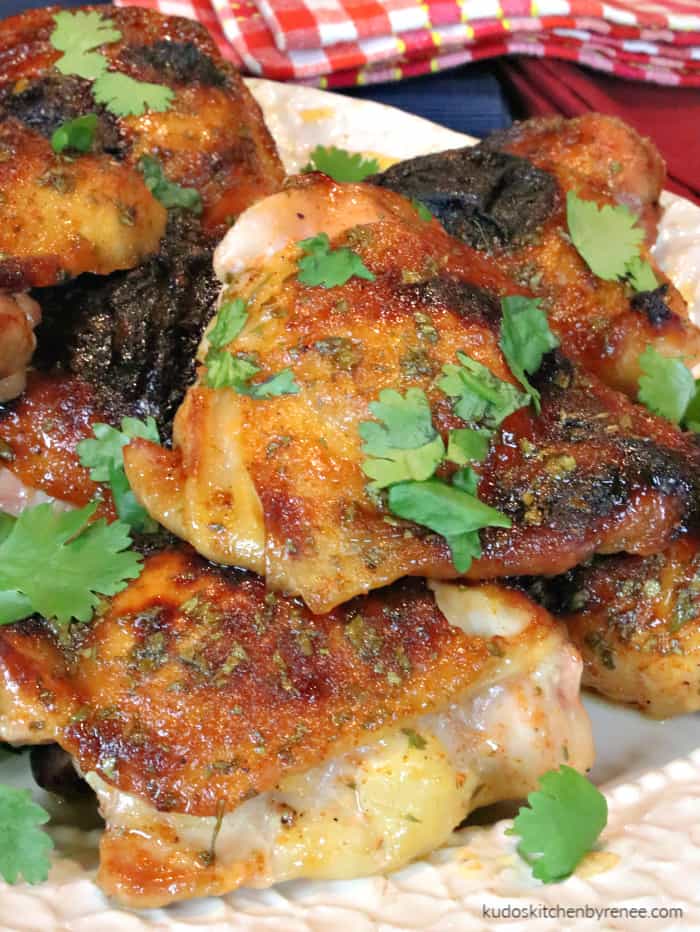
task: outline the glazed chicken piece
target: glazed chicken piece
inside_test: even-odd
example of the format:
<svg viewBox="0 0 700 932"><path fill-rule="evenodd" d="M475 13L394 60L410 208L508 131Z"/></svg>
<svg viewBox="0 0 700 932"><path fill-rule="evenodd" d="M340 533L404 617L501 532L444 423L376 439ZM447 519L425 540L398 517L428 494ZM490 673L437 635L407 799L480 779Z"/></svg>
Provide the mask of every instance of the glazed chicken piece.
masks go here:
<svg viewBox="0 0 700 932"><path fill-rule="evenodd" d="M498 345L501 312L498 297L523 291L502 275L497 261L448 237L438 223L421 221L411 203L390 192L364 185L338 185L325 178L307 176L247 211L216 251L219 279L229 282L223 298L247 300L247 323L229 349L260 366L260 379L290 367L300 391L262 400L205 383L205 366L176 417L172 450L137 441L124 448L128 477L139 500L159 522L215 562L246 567L264 575L272 588L298 595L317 613L406 575L452 578L457 574L444 538L391 516L379 497L368 492L358 424L373 418L369 406L383 389L422 388L430 401L435 426L446 439L448 429L466 426L437 384L443 365L456 363L459 350L486 366L498 379L514 383ZM689 438L554 354L547 359L535 381L542 395L542 414L522 407L503 422L481 471L480 498L509 516L513 528L488 528L481 533L483 556L472 564L472 577L561 573L597 552L628 551L647 555L668 544L679 528L697 518L698 452ZM299 242L324 231L334 246L353 247L376 280L354 278L339 287L305 286L298 281ZM208 355L204 338L199 362Z"/></svg>
<svg viewBox="0 0 700 932"><path fill-rule="evenodd" d="M642 255L651 262L660 285L655 291L634 294L628 284L597 279L570 241L566 219L566 192L571 191L599 205L622 204L633 210L646 230L649 247L654 241L665 172L663 162L654 145L617 119L596 113L569 120L557 117L518 122L509 130L495 134L474 147L424 156L401 163L373 179L375 183L422 201L453 235L490 256L508 274L544 300L551 327L559 336L566 354L608 384L636 398L639 373L639 357L649 343L664 355L680 357L690 366L700 361L700 331L689 321L687 307L680 293L658 268L645 248Z"/></svg>
<svg viewBox="0 0 700 932"><path fill-rule="evenodd" d="M520 593L485 584L470 587L410 580L348 604L325 616L312 615L299 601L272 595L259 578L237 571L213 568L189 551L170 551L148 558L143 573L92 621L59 638L45 622L31 620L0 629L0 740L33 744L56 741L68 751L97 793L106 822L98 881L106 892L128 906L149 907L188 897L222 893L243 885L261 887L290 878L347 878L392 870L438 847L473 808L501 799L520 798L534 787L540 774L564 761L583 771L592 763L590 726L578 696L581 660L548 614Z"/></svg>
<svg viewBox="0 0 700 932"><path fill-rule="evenodd" d="M686 534L661 553L645 557L617 556L596 559L591 565L580 567L557 579L538 583L535 591L567 624L571 638L581 651L585 663L583 683L611 699L632 704L657 719L700 710L700 554L698 538Z"/></svg>
<svg viewBox="0 0 700 932"><path fill-rule="evenodd" d="M29 287L51 286L86 272L102 276L145 263L149 271L127 282L133 308L152 311L153 290L145 279L161 279L175 270L166 298L161 283L159 309L190 299L194 287L161 254L172 251L172 216L146 186L138 162L144 154L157 160L167 180L199 192L203 215L189 222L211 249L236 214L280 185L284 172L258 107L237 74L219 55L207 32L196 23L142 9L119 9L101 6L94 9L121 34L121 39L98 49L109 61L110 70L171 89L175 94L168 110L120 118L95 101L91 82L56 70L60 52L50 43L58 8L31 11L0 23L0 403L17 395L24 388L26 368L35 345L33 330L40 316L38 305L20 292ZM43 343L59 346L78 376L109 381L113 368L127 369L132 380L156 338L142 335L142 346L132 347L131 358L119 358L120 347L103 346L98 360L93 345L96 338L105 343L105 317L112 309L106 306L127 274L116 272L117 279L81 278L70 294L38 292L34 297L71 316L73 334L83 329L80 348L66 342L61 328ZM89 152L55 154L50 137L62 123L93 113L99 120ZM162 380L160 355L151 352L150 386L130 385L132 396L148 394L146 409L164 402L157 394ZM182 340L167 361L188 376L192 374L192 340ZM163 311L152 315L151 329L163 333ZM117 298L123 316L124 297ZM121 343L132 342L122 332Z"/></svg>
<svg viewBox="0 0 700 932"><path fill-rule="evenodd" d="M233 68L222 60L206 30L194 22L142 9L119 9L101 6L93 9L111 21L122 38L97 49L109 60L109 69L139 80L167 86L175 92L172 106L164 112L148 112L141 116L116 117L93 99L91 81L59 72L54 66L61 55L49 42L58 8L31 11L0 23L0 266L0 288L21 289L52 284L86 271L102 274L134 266L156 251L166 226L166 210L147 188L137 164L142 154L157 157L168 180L197 190L203 199L203 228L218 235L233 217L257 198L278 188L284 173L258 107ZM52 151L51 134L64 122L92 112L100 118L91 151L70 160Z"/></svg>

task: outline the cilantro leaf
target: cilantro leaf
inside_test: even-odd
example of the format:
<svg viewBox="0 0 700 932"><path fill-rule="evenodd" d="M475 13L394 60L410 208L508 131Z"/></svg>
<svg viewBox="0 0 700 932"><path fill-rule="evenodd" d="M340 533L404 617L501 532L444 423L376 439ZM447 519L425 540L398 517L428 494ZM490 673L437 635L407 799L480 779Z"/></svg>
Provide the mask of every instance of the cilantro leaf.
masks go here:
<svg viewBox="0 0 700 932"><path fill-rule="evenodd" d="M464 429L451 429L448 436L448 447L446 457L450 461L462 466L472 462L480 462L484 460L488 452L490 436L489 431L466 428Z"/></svg>
<svg viewBox="0 0 700 932"><path fill-rule="evenodd" d="M411 203L421 220L428 222L433 219L433 215L424 203L416 199L411 199Z"/></svg>
<svg viewBox="0 0 700 932"><path fill-rule="evenodd" d="M462 420L480 422L490 428L496 428L508 415L529 403L528 396L522 393L512 385L496 377L488 368L462 352L458 352L457 356L461 365L446 364L443 368L443 375L438 381L438 387L447 395L456 399L454 406L455 412Z"/></svg>
<svg viewBox="0 0 700 932"><path fill-rule="evenodd" d="M360 182L369 176L379 172L380 168L379 162L375 159L365 159L361 153L352 153L346 150L334 146L326 147L319 145L310 153L310 162L301 170L305 172L318 171L327 175L337 182Z"/></svg>
<svg viewBox="0 0 700 932"><path fill-rule="evenodd" d="M472 557L480 552L478 537L469 537L471 533L488 526L509 528L512 523L507 516L462 489L433 478L423 481L407 481L391 486L388 493L388 503L391 512L398 517L420 524L445 537L451 549L456 569L461 573L466 572L470 566Z"/></svg>
<svg viewBox="0 0 700 932"><path fill-rule="evenodd" d="M164 85L140 81L120 72L105 71L97 76L93 86L93 94L96 101L104 106L117 116L142 116L146 111L157 112L167 111L172 105L175 95L172 89Z"/></svg>
<svg viewBox="0 0 700 932"><path fill-rule="evenodd" d="M332 250L327 233L320 233L314 237L303 240L297 244L306 255L298 261L298 281L305 285L314 286L320 285L327 288L343 285L355 276L372 282L376 278L365 266L360 256L347 246Z"/></svg>
<svg viewBox="0 0 700 932"><path fill-rule="evenodd" d="M22 593L18 591L8 590L10 591L0 591L0 625L6 624L29 617L34 611L30 599Z"/></svg>
<svg viewBox="0 0 700 932"><path fill-rule="evenodd" d="M457 488L471 495L476 496L480 480L480 476L474 469L469 466L465 466L454 473L451 478L452 484Z"/></svg>
<svg viewBox="0 0 700 932"><path fill-rule="evenodd" d="M680 359L665 357L649 344L639 358L639 363L643 374L639 378L638 400L653 412L662 416L678 424L682 421L690 404L695 400L696 384L691 372Z"/></svg>
<svg viewBox="0 0 700 932"><path fill-rule="evenodd" d="M700 378L695 381L695 391L694 396L689 403L685 411L684 418L684 425L690 430L696 432L700 432Z"/></svg>
<svg viewBox="0 0 700 932"><path fill-rule="evenodd" d="M224 303L219 307L214 327L207 333L208 344L216 349L221 349L229 344L239 335L246 323L248 316L245 302L241 299L236 299Z"/></svg>
<svg viewBox="0 0 700 932"><path fill-rule="evenodd" d="M157 426L153 417L149 416L144 421L131 417L123 417L120 430L103 423L94 423L93 428L94 439L87 439L79 442L76 448L81 464L90 469L90 477L93 481L103 483L110 481L110 474L113 469L124 469L123 448L133 439L138 437L156 443L160 442Z"/></svg>
<svg viewBox="0 0 700 932"><path fill-rule="evenodd" d="M202 212L202 201L199 192L193 188L186 188L168 180L159 161L151 155L142 155L138 161L138 167L143 176L146 186L156 199L160 201L167 209L180 207L189 210L199 216Z"/></svg>
<svg viewBox="0 0 700 932"><path fill-rule="evenodd" d="M67 148L78 152L85 153L89 151L92 145L98 122L97 114L91 113L63 123L55 130L51 137L51 145L54 152L60 154Z"/></svg>
<svg viewBox="0 0 700 932"><path fill-rule="evenodd" d="M62 74L75 75L89 80L97 78L107 70L107 62L104 56L93 51L98 47L118 41L122 38L122 33L114 27L114 21L103 17L100 13L78 11L74 13L64 11L53 15L55 27L50 36L50 41L53 48L64 53L56 63L56 67Z"/></svg>
<svg viewBox="0 0 700 932"><path fill-rule="evenodd" d="M295 380L292 370L288 368L282 370L260 383L250 383L250 379L261 371L259 367L244 358L234 356L229 352L218 349L213 349L208 352L205 363L207 367L205 378L205 384L212 389L230 388L239 393L260 401L273 397L298 393L300 389Z"/></svg>
<svg viewBox="0 0 700 932"><path fill-rule="evenodd" d="M403 396L395 389L385 389L380 392L379 401L370 403L369 407L371 412L382 424L371 421L361 422L360 427L360 434L366 442L364 451L371 455L384 456L388 454L395 448L406 450L416 448L433 440L437 433L433 425L430 407L425 392L417 388L409 388Z"/></svg>
<svg viewBox="0 0 700 932"><path fill-rule="evenodd" d="M4 512L0 512L0 543L2 543L9 534L14 526L16 519L11 515Z"/></svg>
<svg viewBox="0 0 700 932"><path fill-rule="evenodd" d="M5 624L27 617L26 606L59 624L67 624L71 619L89 621L99 601L98 595L113 595L125 588L127 580L139 576L141 557L128 549L131 543L128 526L118 520L108 525L103 519L89 524L97 506L93 502L84 508L63 512L55 511L49 503L24 510L0 545L0 605L4 607L0 623Z"/></svg>
<svg viewBox="0 0 700 932"><path fill-rule="evenodd" d="M639 249L644 237L644 231L637 225L637 218L630 209L623 205L605 205L601 208L594 202L581 199L570 190L567 194L567 223L573 244L593 273L604 280L615 280L625 277L629 263L639 255Z"/></svg>
<svg viewBox="0 0 700 932"><path fill-rule="evenodd" d="M607 823L607 801L597 788L585 777L572 768L562 765L558 771L552 769L539 778L540 790L528 794L528 807L521 807L509 833L520 837L518 852L533 868L533 875L544 883L558 882L569 876L583 857L592 847Z"/></svg>
<svg viewBox="0 0 700 932"><path fill-rule="evenodd" d="M466 573L469 569L472 563L473 559L478 559L482 554L482 550L479 535L477 531L473 531L458 535L445 537L450 549L453 563L457 571L461 573Z"/></svg>
<svg viewBox="0 0 700 932"><path fill-rule="evenodd" d="M631 285L636 292L652 291L658 287L658 282L650 264L637 255L628 263L626 267L627 277Z"/></svg>
<svg viewBox="0 0 700 932"><path fill-rule="evenodd" d="M174 91L167 86L140 81L120 72L109 72L107 57L94 50L100 46L118 41L122 38L122 33L114 27L113 20L104 18L100 13L79 11L74 13L60 12L54 16L55 27L50 37L52 47L64 53L56 63L57 70L66 75L74 75L94 81L92 91L96 101L118 116L141 115L148 110L160 113L170 108L175 96Z"/></svg>
<svg viewBox="0 0 700 932"><path fill-rule="evenodd" d="M205 384L212 389L232 388L239 393L249 379L260 371L259 367L246 359L234 356L230 353L223 350L214 349L209 351L205 361L207 369L205 377Z"/></svg>
<svg viewBox="0 0 700 932"><path fill-rule="evenodd" d="M294 375L291 369L285 368L262 382L258 383L249 384L239 391L254 399L259 400L285 395L296 394L301 390L295 380Z"/></svg>
<svg viewBox="0 0 700 932"><path fill-rule="evenodd" d="M381 390L378 401L369 404L370 412L380 421L362 421L358 429L363 442L362 451L370 457L362 465L363 472L372 479L374 488L380 489L395 483L410 479L421 480L430 478L444 457L445 450L443 442L433 425L431 412L427 397L421 389L409 388L404 396L394 389Z"/></svg>
<svg viewBox="0 0 700 932"><path fill-rule="evenodd" d="M21 876L29 885L43 882L47 879L50 865L48 853L53 847L52 839L39 827L49 821L49 815L45 810L33 802L29 791L0 784L0 874L8 884L16 884Z"/></svg>
<svg viewBox="0 0 700 932"><path fill-rule="evenodd" d="M539 300L520 296L509 296L501 299L502 318L500 346L511 370L532 399L536 410L540 412L540 392L530 384L527 376L535 373L539 368L545 353L559 346L559 339L551 332L545 313L541 310Z"/></svg>
<svg viewBox="0 0 700 932"><path fill-rule="evenodd" d="M109 483L117 514L120 520L124 522L137 532L145 534L155 533L158 529L158 524L138 501L131 487L124 468L112 466L110 468Z"/></svg>

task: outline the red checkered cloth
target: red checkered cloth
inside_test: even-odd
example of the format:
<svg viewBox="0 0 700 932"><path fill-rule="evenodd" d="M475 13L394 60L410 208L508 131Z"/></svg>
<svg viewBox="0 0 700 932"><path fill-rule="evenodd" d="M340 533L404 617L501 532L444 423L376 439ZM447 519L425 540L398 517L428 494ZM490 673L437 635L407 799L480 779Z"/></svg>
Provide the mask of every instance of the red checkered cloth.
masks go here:
<svg viewBox="0 0 700 932"><path fill-rule="evenodd" d="M700 2L696 0L617 0L610 4L584 0L366 0L130 0L114 0L119 5L143 6L196 19L208 27L225 56L252 74L328 87L339 87L411 77L501 55L520 54L568 60L623 77L668 85L700 87Z"/></svg>

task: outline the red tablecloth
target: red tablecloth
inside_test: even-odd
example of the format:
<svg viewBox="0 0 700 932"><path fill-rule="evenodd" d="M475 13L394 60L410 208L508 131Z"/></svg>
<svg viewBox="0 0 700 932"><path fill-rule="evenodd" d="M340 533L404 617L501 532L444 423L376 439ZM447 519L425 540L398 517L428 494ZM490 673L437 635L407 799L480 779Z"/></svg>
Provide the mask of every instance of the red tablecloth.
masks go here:
<svg viewBox="0 0 700 932"><path fill-rule="evenodd" d="M522 116L559 113L569 117L591 110L619 116L643 134L652 138L666 159L669 175L668 188L700 203L700 90L688 88L667 88L625 80L596 73L581 67L558 61L536 61L525 58L503 60L502 76L512 89L515 98L514 104Z"/></svg>

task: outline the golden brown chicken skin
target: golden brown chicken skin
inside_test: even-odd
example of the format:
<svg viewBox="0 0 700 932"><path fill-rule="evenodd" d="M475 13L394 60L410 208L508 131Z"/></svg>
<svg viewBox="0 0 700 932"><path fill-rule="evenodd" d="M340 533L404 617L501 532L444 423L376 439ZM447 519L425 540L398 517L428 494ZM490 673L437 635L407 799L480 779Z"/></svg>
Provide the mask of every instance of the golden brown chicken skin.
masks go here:
<svg viewBox="0 0 700 932"><path fill-rule="evenodd" d="M504 271L544 300L550 324L560 338L565 353L611 386L636 397L639 374L639 357L649 343L664 355L681 357L691 366L700 360L700 331L689 321L686 302L643 247L642 254L653 265L660 289L635 295L627 283L601 280L593 274L570 241L566 217L566 195L569 190L598 205L623 204L636 213L647 232L649 247L654 242L665 173L663 162L653 144L618 119L597 114L588 114L572 120L557 117L529 120L488 138L477 147L424 156L395 166L375 180L381 184L424 201L453 235L492 255Z"/></svg>
<svg viewBox="0 0 700 932"><path fill-rule="evenodd" d="M53 740L69 751L97 794L106 823L98 880L105 891L129 906L156 906L184 897L222 893L242 885L263 886L294 877L347 878L394 869L442 844L473 807L527 794L543 771L564 761L583 770L592 763L590 727L579 700L580 659L547 613L519 593L488 585L464 587L409 581L348 604L326 616L313 616L299 601L272 595L258 577L210 566L186 549L148 557L142 575L87 624L57 636L45 622L29 621L0 629L0 738L34 744Z"/></svg>
<svg viewBox="0 0 700 932"><path fill-rule="evenodd" d="M584 684L611 699L632 704L657 719L700 710L700 550L697 536L685 535L662 552L645 557L619 556L598 559L545 586L550 602L567 624L572 639L581 651L585 661Z"/></svg>
<svg viewBox="0 0 700 932"><path fill-rule="evenodd" d="M76 448L80 441L93 437L93 423L106 422L118 426L119 420L110 409L99 404L93 389L88 383L64 374L33 371L29 376L27 388L19 398L0 406L0 511L17 514L26 502L26 496L37 491L61 502L81 508L93 499L98 501L97 517L116 518L109 488L90 480L89 470L80 464Z"/></svg>
<svg viewBox="0 0 700 932"><path fill-rule="evenodd" d="M431 404L435 425L446 438L448 429L466 426L437 384L443 365L454 363L461 350L506 382L515 382L499 349L500 296L523 291L503 275L496 261L448 237L438 223L421 221L410 203L392 193L364 185L338 185L325 178L308 178L248 210L217 252L218 273L231 282L225 296L247 299L248 322L230 349L255 359L265 377L291 367L300 391L262 401L204 384L204 368L176 417L172 451L137 441L125 449L126 468L135 493L154 517L213 561L246 566L265 575L272 587L300 595L317 612L405 575L452 577L457 574L444 539L394 517L368 492L358 424L372 417L369 405L383 389L423 388ZM537 384L542 394L542 414L523 408L505 420L481 472L480 498L509 515L514 527L482 531L483 557L472 564L474 578L527 573L558 574L596 552L627 550L646 554L666 545L697 509L697 452L688 437L557 356L543 366ZM334 247L354 247L376 280L353 279L338 288L308 287L298 281L299 240L325 230Z"/></svg>
<svg viewBox="0 0 700 932"><path fill-rule="evenodd" d="M203 199L203 227L215 235L254 199L276 189L284 173L258 107L233 68L221 58L205 29L191 21L142 9L119 9L101 6L94 9L122 33L121 39L97 50L109 60L109 69L142 81L168 86L175 94L168 110L118 118L94 101L89 80L62 74L54 67L61 54L49 42L60 7L31 11L0 23L0 255L0 287L17 290L56 283L85 271L103 274L134 266L155 251L165 230L166 209L149 191L136 164L145 153L158 159L168 180L197 190ZM100 120L91 149L87 154L69 158L54 153L49 139L60 124L90 112Z"/></svg>
<svg viewBox="0 0 700 932"><path fill-rule="evenodd" d="M271 787L287 772L297 771L386 727L446 703L499 663L486 638L468 640L462 631L447 624L423 582L410 582L338 609L327 616L314 616L299 602L269 594L262 579L238 571L217 570L184 548L148 557L143 574L86 627L74 626L72 644L63 648L44 622L24 622L0 631L0 663L4 683L22 683L27 704L41 702L41 692L51 693L40 728L20 716L9 715L18 731L26 727L36 740L55 740L76 756L83 771L96 770L121 789L146 797L158 808L199 815L214 815L220 799L230 808ZM2 711L13 710L8 694Z"/></svg>

